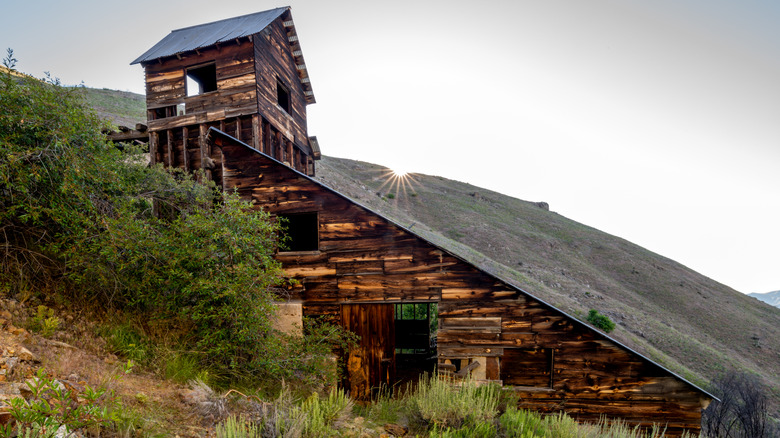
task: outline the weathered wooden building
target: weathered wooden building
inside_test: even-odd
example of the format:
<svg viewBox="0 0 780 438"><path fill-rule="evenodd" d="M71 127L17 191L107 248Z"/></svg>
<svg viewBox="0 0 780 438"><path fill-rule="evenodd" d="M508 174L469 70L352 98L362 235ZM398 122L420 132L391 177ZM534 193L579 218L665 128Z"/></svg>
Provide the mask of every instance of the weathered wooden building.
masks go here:
<svg viewBox="0 0 780 438"><path fill-rule="evenodd" d="M319 149L316 138L307 136L306 106L315 101L296 31L289 8L278 8L262 12L175 30L131 63L140 63L145 69L149 144L152 161L190 170L203 168L209 171L214 164L208 160L212 153L205 141L206 131L213 126L308 175L314 175L314 160L319 159Z"/></svg>
<svg viewBox="0 0 780 438"><path fill-rule="evenodd" d="M699 430L701 411L712 398L710 394L586 324L374 212L312 178L316 147L307 139L304 104L313 102L294 31L288 8L197 26L203 29L249 17L263 17L264 28L252 27L252 33L176 51L152 49L138 60L146 66L150 131L158 137L152 149L152 160L188 170L210 169L210 177L225 190L235 190L258 207L286 220L291 243L277 255L288 273L301 281L292 292L291 302L300 304L305 316L326 316L362 336L359 350L350 353L346 385L357 397L382 384L392 384L436 366L441 370L499 382L520 395L520 407L547 412L564 411L581 420L597 421L602 416L619 418L636 425L664 424L672 434ZM208 64L216 70L216 89L190 98L186 94L186 76ZM178 116L174 109L183 102L186 111ZM205 83L205 73L196 73Z"/></svg>

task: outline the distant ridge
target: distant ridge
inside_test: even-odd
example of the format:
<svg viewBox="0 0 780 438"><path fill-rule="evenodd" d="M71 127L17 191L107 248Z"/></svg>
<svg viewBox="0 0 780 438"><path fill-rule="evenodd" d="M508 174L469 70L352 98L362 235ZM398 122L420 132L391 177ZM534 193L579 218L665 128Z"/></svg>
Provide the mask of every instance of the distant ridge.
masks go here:
<svg viewBox="0 0 780 438"><path fill-rule="evenodd" d="M766 293L752 293L748 295L776 307L780 308L780 290Z"/></svg>

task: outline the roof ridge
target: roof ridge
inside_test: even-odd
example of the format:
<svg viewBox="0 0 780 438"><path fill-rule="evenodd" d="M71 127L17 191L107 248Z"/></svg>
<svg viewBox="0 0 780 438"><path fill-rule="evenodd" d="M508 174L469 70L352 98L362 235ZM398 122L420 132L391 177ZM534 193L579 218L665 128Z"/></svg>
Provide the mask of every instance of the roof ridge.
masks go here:
<svg viewBox="0 0 780 438"><path fill-rule="evenodd" d="M280 7L252 13L250 13L234 17L230 17L210 22L184 27L177 29L171 30L170 33L197 28L199 27L208 26L227 21L239 19L256 15L279 11L280 10L289 10L292 8L289 6L283 6L285 7Z"/></svg>
<svg viewBox="0 0 780 438"><path fill-rule="evenodd" d="M599 330L543 299L517 285L513 282L470 261L466 257L423 236L381 213L347 196L336 189L329 186L322 181L301 172L293 168L271 156L232 136L214 127L209 127L207 137L209 143L214 135L223 136L286 168L336 195L375 215L415 237L463 262L486 275L527 296L554 311L562 315L574 323L594 333L598 336L637 356L652 365L668 373L691 387L715 400L720 400L708 391L684 377L604 332Z"/></svg>

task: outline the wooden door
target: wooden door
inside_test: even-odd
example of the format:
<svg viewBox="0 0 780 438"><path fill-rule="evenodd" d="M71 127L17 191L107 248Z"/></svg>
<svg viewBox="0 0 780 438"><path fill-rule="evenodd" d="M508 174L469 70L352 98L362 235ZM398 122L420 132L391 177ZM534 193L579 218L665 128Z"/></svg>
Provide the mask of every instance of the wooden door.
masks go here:
<svg viewBox="0 0 780 438"><path fill-rule="evenodd" d="M360 336L357 347L350 352L347 358L346 375L344 382L345 389L349 390L352 397L356 399L370 399L372 391L384 385L391 385L395 377L395 349L394 306L390 304L345 304L341 306L342 326Z"/></svg>

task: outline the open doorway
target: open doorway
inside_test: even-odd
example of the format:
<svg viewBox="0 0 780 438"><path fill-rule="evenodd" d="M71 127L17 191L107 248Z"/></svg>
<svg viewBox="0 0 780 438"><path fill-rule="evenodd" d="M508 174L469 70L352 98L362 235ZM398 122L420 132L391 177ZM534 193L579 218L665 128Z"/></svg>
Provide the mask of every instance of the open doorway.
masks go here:
<svg viewBox="0 0 780 438"><path fill-rule="evenodd" d="M438 323L438 303L424 302L420 303L358 303L341 305L341 322L343 327L359 336L358 345L347 354L345 366L345 375L341 385L356 399L369 399L382 387L397 387L408 382L415 382L423 372L433 373L437 359L436 338Z"/></svg>
<svg viewBox="0 0 780 438"><path fill-rule="evenodd" d="M417 380L422 373L426 372L431 374L434 370L437 361L436 336L438 325L438 304L430 301L425 303L403 303L395 304L394 319L395 333L396 383L404 383Z"/></svg>

